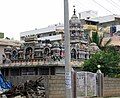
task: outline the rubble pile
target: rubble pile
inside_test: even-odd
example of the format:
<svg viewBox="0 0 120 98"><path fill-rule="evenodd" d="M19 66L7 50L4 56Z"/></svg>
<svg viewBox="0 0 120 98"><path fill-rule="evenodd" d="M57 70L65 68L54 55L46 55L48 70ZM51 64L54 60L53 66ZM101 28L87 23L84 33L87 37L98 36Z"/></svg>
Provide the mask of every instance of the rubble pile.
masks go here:
<svg viewBox="0 0 120 98"><path fill-rule="evenodd" d="M21 84L17 85L19 86L12 87L14 88L10 90L3 93L2 94L2 95L6 95L7 98L45 98L45 88L43 83L40 82L44 79L41 77L40 78L34 81L32 80L27 80L25 83Z"/></svg>

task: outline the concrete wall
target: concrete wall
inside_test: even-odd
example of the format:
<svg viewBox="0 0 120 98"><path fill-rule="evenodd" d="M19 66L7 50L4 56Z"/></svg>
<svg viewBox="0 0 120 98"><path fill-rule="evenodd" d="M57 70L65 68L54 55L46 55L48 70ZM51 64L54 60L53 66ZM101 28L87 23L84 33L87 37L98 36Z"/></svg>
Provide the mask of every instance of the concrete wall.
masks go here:
<svg viewBox="0 0 120 98"><path fill-rule="evenodd" d="M12 85L16 86L20 84L24 83L28 80L33 80L34 81L41 77L44 79L40 82L42 83L46 83L47 81L47 76L41 75L31 75L27 76L29 75L25 75L23 76L14 76L6 77L10 82L11 84L12 82Z"/></svg>
<svg viewBox="0 0 120 98"><path fill-rule="evenodd" d="M12 76L9 78L8 78L12 84L17 85L20 83L23 83L27 80L35 80L40 77L44 78L43 79L42 83L44 83L46 92L46 98L66 98L65 95L65 76L63 75L47 75L49 76L45 75L46 76L37 75L33 76L33 75L31 76L15 76L17 77ZM104 96L120 96L120 78L106 78L105 76L104 81Z"/></svg>
<svg viewBox="0 0 120 98"><path fill-rule="evenodd" d="M104 78L104 96L120 96L120 78Z"/></svg>
<svg viewBox="0 0 120 98"><path fill-rule="evenodd" d="M48 90L49 94L49 97L47 98L66 98L65 95L65 77L63 76L48 76L48 82L49 92Z"/></svg>
<svg viewBox="0 0 120 98"><path fill-rule="evenodd" d="M32 76L28 75L30 76L14 76L16 77L12 76L8 78L7 79L14 85L22 84L23 83L27 81L28 80L33 80L33 81L41 77L43 78L43 81L40 83L44 83L46 95L46 98L66 98L65 95L65 76L63 75L55 75L57 76L53 75L47 75L49 76L45 75L44 76L42 75L43 76L39 75L34 75L36 76L30 75Z"/></svg>

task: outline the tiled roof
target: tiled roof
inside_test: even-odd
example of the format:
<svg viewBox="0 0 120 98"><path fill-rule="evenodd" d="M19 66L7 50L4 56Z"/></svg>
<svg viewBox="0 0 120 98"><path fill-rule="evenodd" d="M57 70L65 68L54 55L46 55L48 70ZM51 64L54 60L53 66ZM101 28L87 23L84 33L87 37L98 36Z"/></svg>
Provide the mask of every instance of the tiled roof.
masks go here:
<svg viewBox="0 0 120 98"><path fill-rule="evenodd" d="M104 38L102 44L104 45L110 38L111 40L110 45L116 46L120 46L120 36L112 36L114 37L110 37Z"/></svg>

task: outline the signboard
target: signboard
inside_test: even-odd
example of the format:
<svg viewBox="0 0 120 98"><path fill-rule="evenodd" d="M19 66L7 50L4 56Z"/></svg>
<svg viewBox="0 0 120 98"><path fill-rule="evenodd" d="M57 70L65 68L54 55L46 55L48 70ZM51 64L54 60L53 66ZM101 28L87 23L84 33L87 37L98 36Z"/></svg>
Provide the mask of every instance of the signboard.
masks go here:
<svg viewBox="0 0 120 98"><path fill-rule="evenodd" d="M66 72L65 74L65 78L66 88L69 89L71 88L71 72Z"/></svg>

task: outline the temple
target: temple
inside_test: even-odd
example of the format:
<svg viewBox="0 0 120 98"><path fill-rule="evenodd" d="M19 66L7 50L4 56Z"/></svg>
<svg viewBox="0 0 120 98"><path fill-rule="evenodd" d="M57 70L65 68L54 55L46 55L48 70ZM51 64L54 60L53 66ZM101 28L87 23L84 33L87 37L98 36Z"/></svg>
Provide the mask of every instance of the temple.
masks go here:
<svg viewBox="0 0 120 98"><path fill-rule="evenodd" d="M38 35L34 34L27 36L23 37L24 41L21 45L20 47L8 47L4 48L3 60L3 64L1 66L0 64L1 70L4 76L12 76L31 75L53 75L64 74L65 72L65 58L64 39L64 32L62 32L62 36L60 40L52 40L45 38L47 39L43 39L43 36L39 36L39 38L38 39ZM84 60L89 59L92 53L99 50L95 43L93 43L89 44L88 36L87 38L84 34L84 31L80 19L77 18L76 12L74 8L74 12L70 20L69 19L70 31L70 40L71 58L71 65L70 65L74 70L79 71L82 64ZM53 34L53 36L56 35L57 34ZM51 38L52 36L52 35L48 34L50 35ZM45 34L47 33L46 31Z"/></svg>

